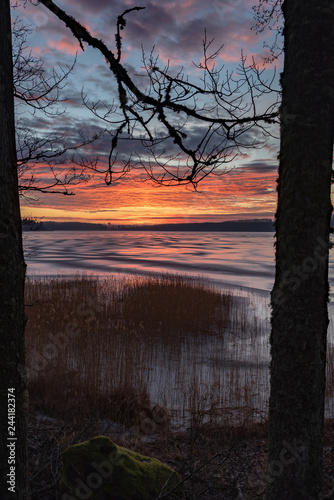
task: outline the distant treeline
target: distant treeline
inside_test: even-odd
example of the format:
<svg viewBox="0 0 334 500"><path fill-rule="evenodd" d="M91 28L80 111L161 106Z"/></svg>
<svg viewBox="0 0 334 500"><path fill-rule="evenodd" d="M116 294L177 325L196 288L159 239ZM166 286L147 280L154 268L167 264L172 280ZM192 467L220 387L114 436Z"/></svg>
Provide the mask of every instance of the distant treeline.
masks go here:
<svg viewBox="0 0 334 500"><path fill-rule="evenodd" d="M24 231L38 230L43 231L99 231L103 230L114 231L184 231L182 232L191 231L215 232L220 231L259 232L274 232L273 220L268 219L240 220L235 221L213 222L191 223L172 223L149 225L117 225L97 223L79 222L58 222L48 221L38 222L31 219L24 219L22 222L22 227Z"/></svg>

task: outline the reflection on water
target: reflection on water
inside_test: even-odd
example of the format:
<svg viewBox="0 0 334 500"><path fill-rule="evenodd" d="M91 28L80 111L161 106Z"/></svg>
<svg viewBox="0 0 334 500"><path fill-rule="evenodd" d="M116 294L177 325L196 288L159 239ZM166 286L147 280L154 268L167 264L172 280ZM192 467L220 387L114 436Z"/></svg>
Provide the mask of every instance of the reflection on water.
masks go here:
<svg viewBox="0 0 334 500"><path fill-rule="evenodd" d="M80 232L56 231L29 233L25 240L29 275L46 275L90 273L104 275L117 272L124 273L142 273L167 271L206 276L217 281L269 291L272 287L274 272L274 254L272 233L162 232L126 232L122 231Z"/></svg>
<svg viewBox="0 0 334 500"><path fill-rule="evenodd" d="M89 232L52 231L54 232L26 232L24 241L28 275L44 276L89 274L103 276L118 273L146 274L156 272L182 273L194 276L200 275L208 278L220 285L227 284L241 287L267 295L273 287L274 275L274 233L208 232L93 231ZM334 268L333 251L330 251L329 282L334 285ZM334 286L331 290L331 302L334 303Z"/></svg>
<svg viewBox="0 0 334 500"><path fill-rule="evenodd" d="M217 417L217 421L222 419L227 423L242 423L246 417L256 421L267 418L269 387L269 344L268 340L269 326L269 318L259 321L251 304L251 297L237 297L239 303L235 309L236 317L222 337L213 336L185 339L180 350L175 353L171 352L166 356L165 350L157 350L156 362L149 367L150 395L152 401L161 405L166 405L175 417L175 422L179 422L181 410L183 421L187 424L191 418L191 409L197 408L204 421ZM145 372L146 366L140 368ZM240 316L244 314L244 321Z"/></svg>

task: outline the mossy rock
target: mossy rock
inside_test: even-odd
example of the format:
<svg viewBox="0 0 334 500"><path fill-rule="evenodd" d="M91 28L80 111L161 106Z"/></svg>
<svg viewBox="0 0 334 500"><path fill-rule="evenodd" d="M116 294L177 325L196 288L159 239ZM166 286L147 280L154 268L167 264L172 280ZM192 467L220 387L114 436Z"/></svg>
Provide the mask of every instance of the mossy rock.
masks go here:
<svg viewBox="0 0 334 500"><path fill-rule="evenodd" d="M90 500L152 500L158 497L161 493L166 494L170 493L170 499L182 491L179 485L181 480L179 476L173 469L154 458L145 456L117 445L106 436L98 436L88 441L69 447L63 455L63 468L60 482L61 500L75 500L79 499Z"/></svg>

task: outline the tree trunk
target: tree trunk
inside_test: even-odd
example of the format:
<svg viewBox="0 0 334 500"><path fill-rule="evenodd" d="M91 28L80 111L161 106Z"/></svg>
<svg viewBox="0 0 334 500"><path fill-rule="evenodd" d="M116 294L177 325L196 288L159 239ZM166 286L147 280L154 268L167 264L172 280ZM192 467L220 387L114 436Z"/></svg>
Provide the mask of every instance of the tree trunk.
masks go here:
<svg viewBox="0 0 334 500"><path fill-rule="evenodd" d="M269 407L269 449L266 500L293 499L322 499L322 468L326 346L328 319L327 305L328 299L328 259L330 219L332 210L330 198L334 126L334 57L334 4L325 0L305 0L301 3L291 0L285 0L283 6L285 22L285 59L282 80L281 129L281 146L278 185L278 205L276 217L276 274L272 298L271 365L271 391Z"/></svg>
<svg viewBox="0 0 334 500"><path fill-rule="evenodd" d="M18 190L15 139L12 66L11 33L9 0L0 0L0 166L0 350L0 369L1 391L0 418L0 448L1 478L0 495L3 500L25 500L29 498L27 480L26 429L25 417L27 403L25 381L24 354L24 331L25 321L23 295L24 289L25 267L22 248L22 241Z"/></svg>

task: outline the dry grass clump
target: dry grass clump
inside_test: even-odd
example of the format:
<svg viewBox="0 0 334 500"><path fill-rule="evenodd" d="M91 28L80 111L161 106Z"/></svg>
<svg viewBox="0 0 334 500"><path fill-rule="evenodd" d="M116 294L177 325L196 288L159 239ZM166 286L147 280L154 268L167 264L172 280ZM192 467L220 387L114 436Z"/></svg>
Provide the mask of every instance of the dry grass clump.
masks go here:
<svg viewBox="0 0 334 500"><path fill-rule="evenodd" d="M187 334L195 335L199 334L222 333L230 324L230 317L232 301L232 294L222 293L203 280L192 280L183 276L175 276L167 274L134 281L124 289L122 298L123 302L122 310L126 326L134 328L142 334L165 340L172 337L180 340Z"/></svg>

